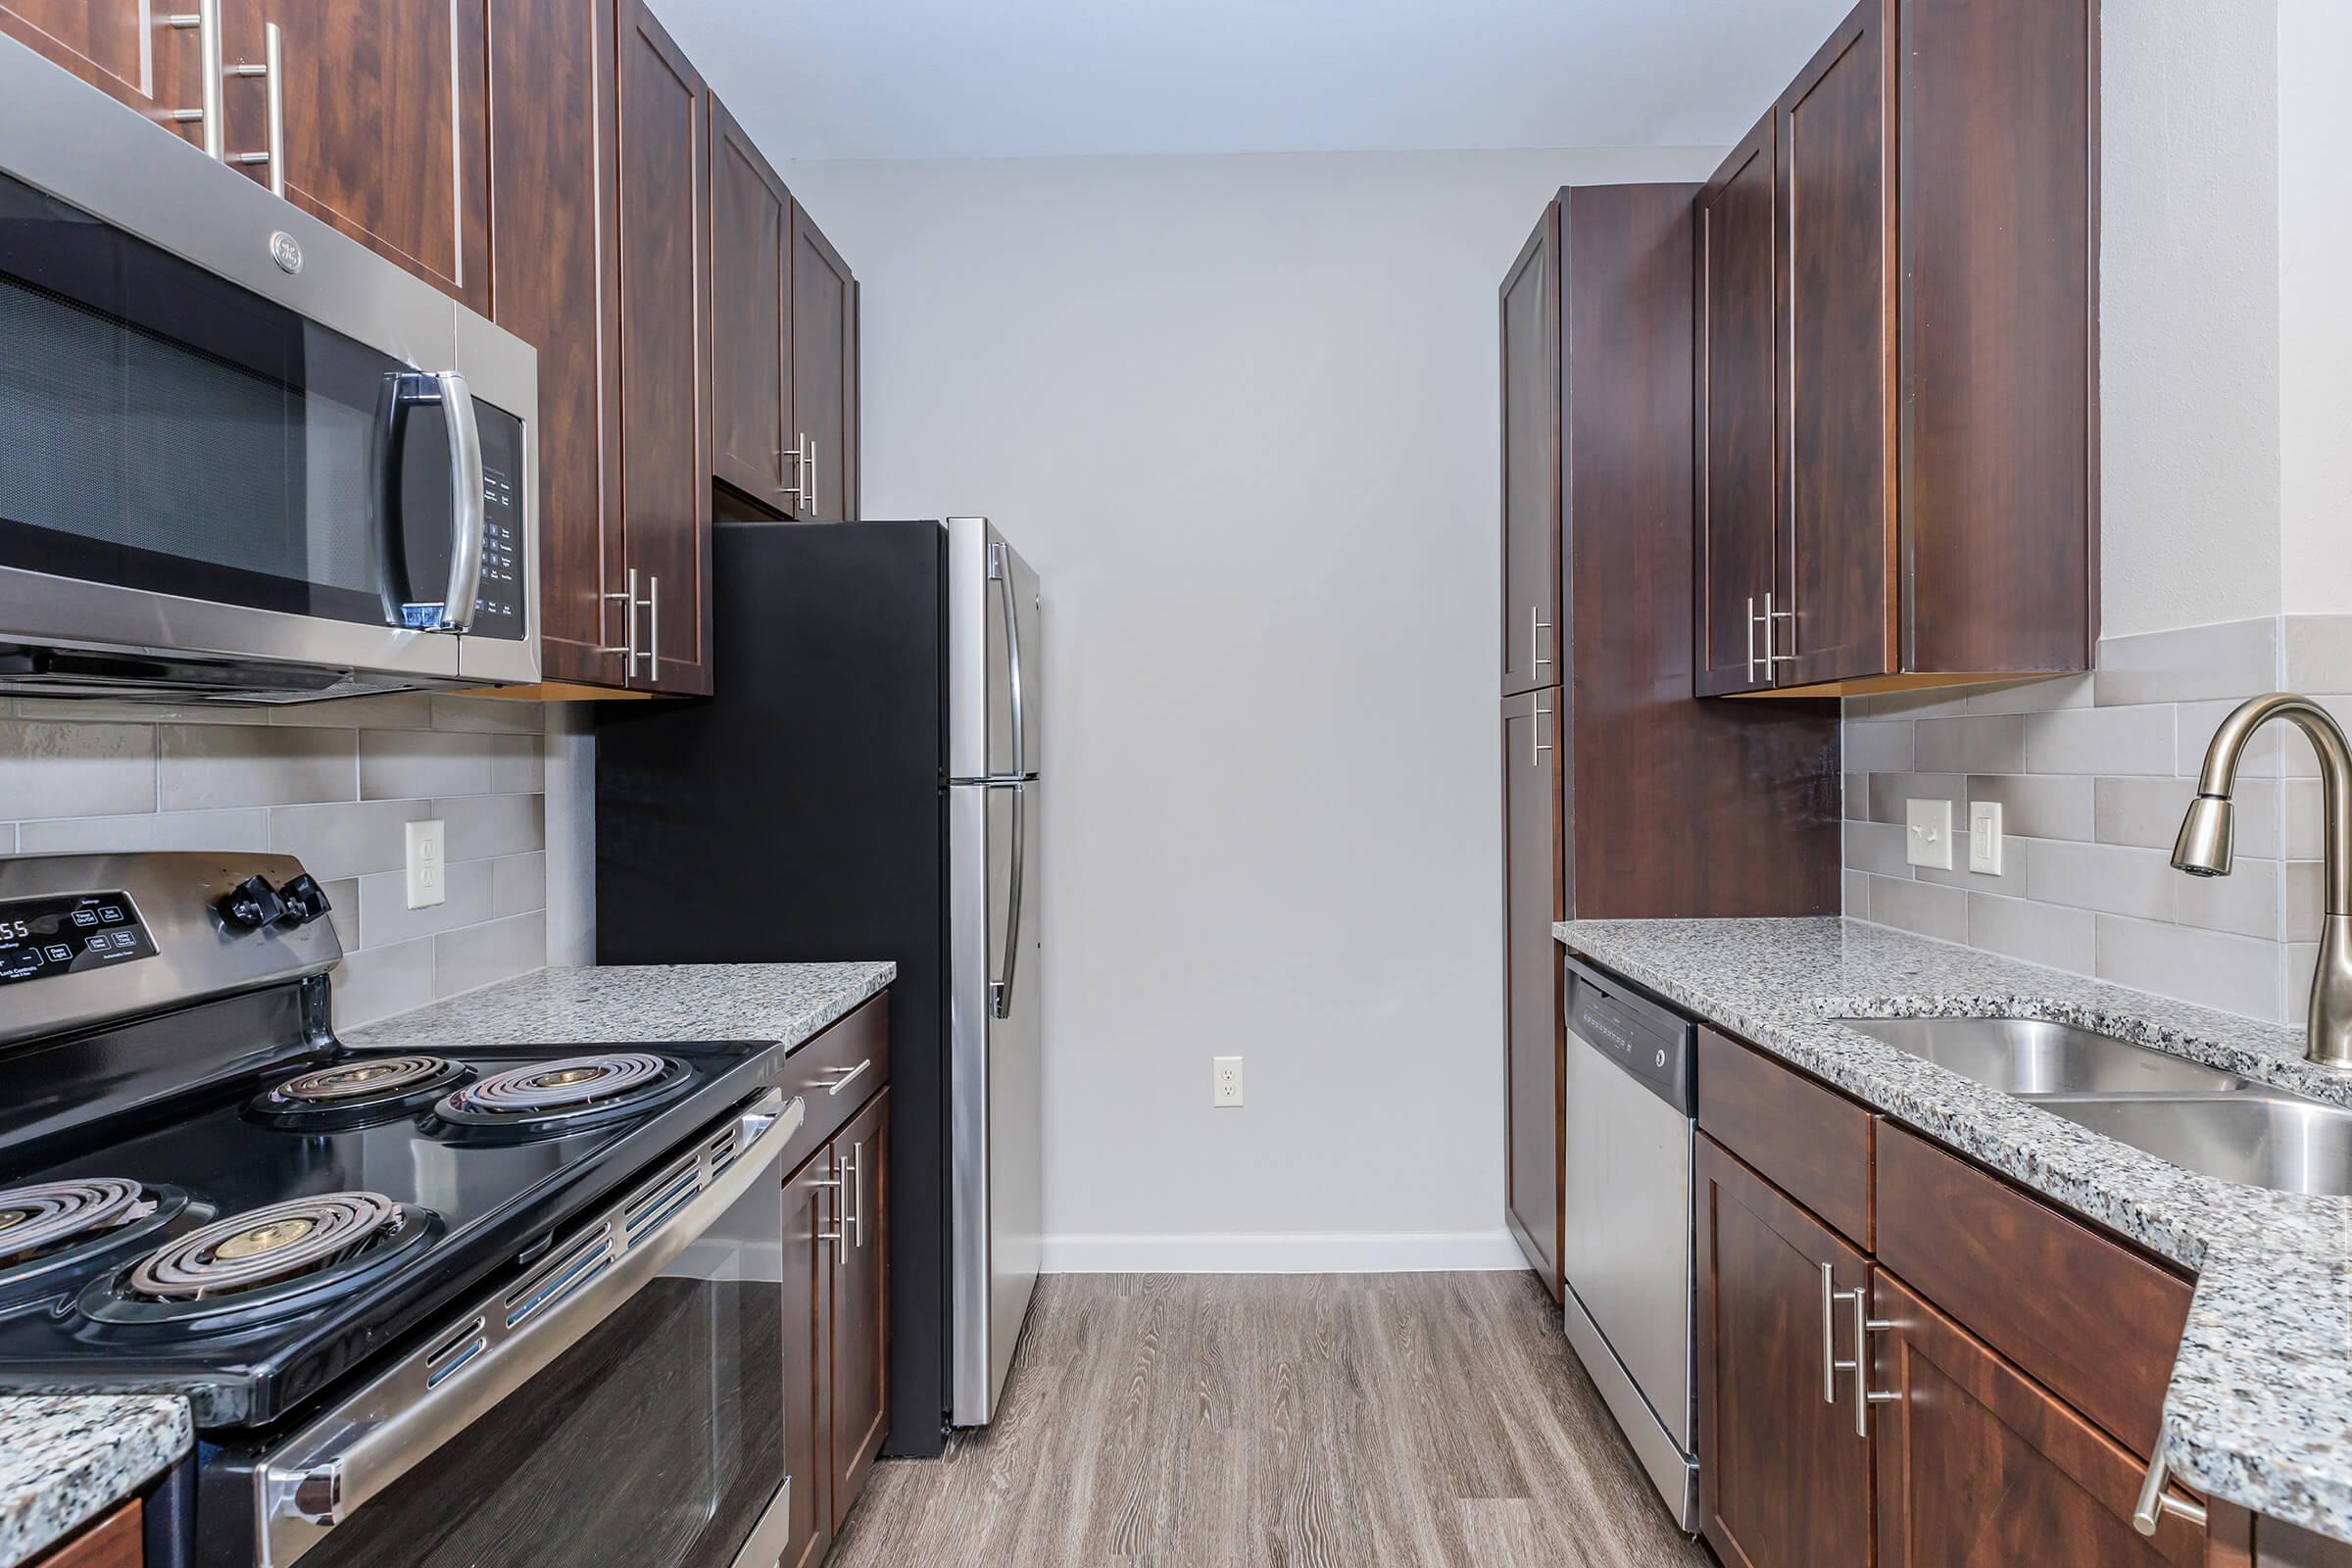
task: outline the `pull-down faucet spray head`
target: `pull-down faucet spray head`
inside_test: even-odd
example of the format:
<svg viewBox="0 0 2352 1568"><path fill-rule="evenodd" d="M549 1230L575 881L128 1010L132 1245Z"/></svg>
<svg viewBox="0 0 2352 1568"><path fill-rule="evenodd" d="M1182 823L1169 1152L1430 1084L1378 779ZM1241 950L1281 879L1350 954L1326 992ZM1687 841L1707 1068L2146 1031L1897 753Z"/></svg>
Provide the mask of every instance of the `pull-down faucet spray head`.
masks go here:
<svg viewBox="0 0 2352 1568"><path fill-rule="evenodd" d="M2229 875L2231 868L2234 809L2233 801L2227 796L2199 795L2191 802L2180 828L2172 857L2173 866L2193 876L2209 878Z"/></svg>

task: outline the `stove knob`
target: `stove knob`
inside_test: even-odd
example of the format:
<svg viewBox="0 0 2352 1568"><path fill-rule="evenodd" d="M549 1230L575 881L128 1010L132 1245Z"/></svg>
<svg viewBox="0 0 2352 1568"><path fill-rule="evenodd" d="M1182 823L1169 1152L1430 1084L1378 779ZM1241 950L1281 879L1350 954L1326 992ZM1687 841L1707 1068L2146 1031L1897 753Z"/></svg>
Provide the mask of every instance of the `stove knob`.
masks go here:
<svg viewBox="0 0 2352 1568"><path fill-rule="evenodd" d="M284 906L283 923L292 926L307 924L328 913L332 907L321 886L309 873L303 873L284 884L277 893Z"/></svg>
<svg viewBox="0 0 2352 1568"><path fill-rule="evenodd" d="M256 875L241 883L215 906L226 924L239 929L255 929L269 925L285 914L286 906L279 895L263 876Z"/></svg>

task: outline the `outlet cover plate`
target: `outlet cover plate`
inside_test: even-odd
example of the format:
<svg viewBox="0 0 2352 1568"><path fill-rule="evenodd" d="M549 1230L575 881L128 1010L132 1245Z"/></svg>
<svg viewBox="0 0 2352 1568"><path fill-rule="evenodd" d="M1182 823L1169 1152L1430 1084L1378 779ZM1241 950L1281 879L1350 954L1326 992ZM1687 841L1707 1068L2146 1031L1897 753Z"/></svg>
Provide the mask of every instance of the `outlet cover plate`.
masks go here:
<svg viewBox="0 0 2352 1568"><path fill-rule="evenodd" d="M2001 802L1971 802L1969 827L1969 871L1996 876L2002 873L2003 852L2003 808Z"/></svg>
<svg viewBox="0 0 2352 1568"><path fill-rule="evenodd" d="M1948 799L1913 799L1906 802L1906 859L1910 865L1949 871L1953 867L1952 833L1952 802Z"/></svg>
<svg viewBox="0 0 2352 1568"><path fill-rule="evenodd" d="M1243 1056L1233 1055L1212 1057L1212 1105L1219 1107L1238 1107L1244 1105L1243 1077Z"/></svg>
<svg viewBox="0 0 2352 1568"><path fill-rule="evenodd" d="M407 906L413 909L442 905L446 898L445 824L442 818L407 822L406 827L406 875Z"/></svg>

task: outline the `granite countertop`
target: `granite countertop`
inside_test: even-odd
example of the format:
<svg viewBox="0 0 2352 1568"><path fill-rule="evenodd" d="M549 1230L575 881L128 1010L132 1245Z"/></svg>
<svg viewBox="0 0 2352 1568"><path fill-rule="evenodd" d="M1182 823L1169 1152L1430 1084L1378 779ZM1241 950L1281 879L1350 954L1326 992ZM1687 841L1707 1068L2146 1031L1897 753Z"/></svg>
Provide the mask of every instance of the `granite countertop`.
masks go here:
<svg viewBox="0 0 2352 1568"><path fill-rule="evenodd" d="M859 961L548 968L340 1033L343 1044L358 1051L441 1050L521 1043L556 1045L706 1041L804 1042L887 987L897 977L895 962Z"/></svg>
<svg viewBox="0 0 2352 1568"><path fill-rule="evenodd" d="M102 1396L29 1396L0 1397L0 1568L26 1562L127 1497L188 1451L194 1435L186 1401L175 1397Z"/></svg>
<svg viewBox="0 0 2352 1568"><path fill-rule="evenodd" d="M2303 1033L1853 920L1814 919L1565 921L1553 929L1565 946L2158 1252L2197 1272L2196 1292L2164 1406L2163 1438L2174 1475L2207 1494L2341 1539L2352 1540L2352 1200L2275 1193L2199 1176L1841 1026L1829 1016L2009 1015L2077 1023L2337 1103L2352 1105L2352 1082L2305 1064Z"/></svg>

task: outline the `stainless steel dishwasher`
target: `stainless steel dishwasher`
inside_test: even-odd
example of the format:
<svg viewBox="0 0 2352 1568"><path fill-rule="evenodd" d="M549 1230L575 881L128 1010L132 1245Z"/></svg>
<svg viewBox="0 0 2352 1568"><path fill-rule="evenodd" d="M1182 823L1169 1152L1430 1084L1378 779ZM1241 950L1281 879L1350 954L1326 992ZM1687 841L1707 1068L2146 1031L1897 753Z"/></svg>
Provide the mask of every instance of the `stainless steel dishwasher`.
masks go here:
<svg viewBox="0 0 2352 1568"><path fill-rule="evenodd" d="M1697 1465L1694 1444L1691 1163L1695 1109L1695 1027L1689 1020L1616 979L1570 957L1567 962L1566 1121L1563 1157L1565 1333L1670 1511L1686 1532L1695 1527Z"/></svg>

